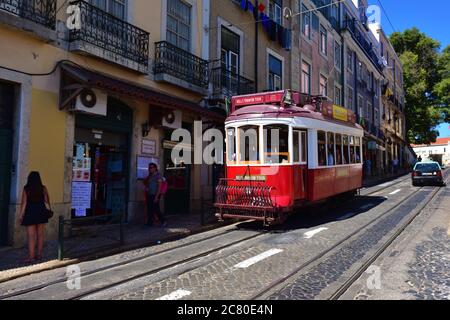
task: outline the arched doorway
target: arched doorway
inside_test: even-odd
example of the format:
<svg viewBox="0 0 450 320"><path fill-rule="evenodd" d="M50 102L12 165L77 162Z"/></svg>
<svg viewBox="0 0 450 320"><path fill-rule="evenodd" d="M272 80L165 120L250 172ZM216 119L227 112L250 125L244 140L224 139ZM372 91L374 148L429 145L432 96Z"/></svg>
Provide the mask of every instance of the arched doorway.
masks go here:
<svg viewBox="0 0 450 320"><path fill-rule="evenodd" d="M77 114L75 120L75 131L72 195L72 218L91 216L99 216L113 214L127 214L129 186L129 175L130 147L132 136L133 113L131 108L119 100L109 97L107 104L107 116L100 116L81 114Z"/></svg>

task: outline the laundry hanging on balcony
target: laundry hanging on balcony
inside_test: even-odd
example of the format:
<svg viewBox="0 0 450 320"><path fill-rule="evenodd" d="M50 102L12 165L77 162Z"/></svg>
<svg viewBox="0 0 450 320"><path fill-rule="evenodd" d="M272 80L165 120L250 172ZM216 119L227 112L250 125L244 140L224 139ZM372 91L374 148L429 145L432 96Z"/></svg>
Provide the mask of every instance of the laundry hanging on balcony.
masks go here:
<svg viewBox="0 0 450 320"><path fill-rule="evenodd" d="M289 51L292 47L292 31L282 26L273 20L268 16L264 12L266 7L262 4L256 7L248 0L241 0L240 5L241 9L245 11L249 11L254 14L255 19L259 19L262 23L263 28L266 32L272 41L277 41L283 49ZM259 17L257 16L259 11Z"/></svg>

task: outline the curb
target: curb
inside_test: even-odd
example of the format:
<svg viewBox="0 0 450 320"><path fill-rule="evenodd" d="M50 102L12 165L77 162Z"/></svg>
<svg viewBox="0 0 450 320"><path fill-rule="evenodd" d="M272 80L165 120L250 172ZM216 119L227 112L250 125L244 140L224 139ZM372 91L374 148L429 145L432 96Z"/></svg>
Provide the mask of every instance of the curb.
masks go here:
<svg viewBox="0 0 450 320"><path fill-rule="evenodd" d="M39 267L39 265L34 268L8 276L0 278L0 284L30 275L56 269L83 262L107 257L125 252L158 245L164 242L171 242L185 238L189 236L213 230L222 228L235 223L235 221L220 222L210 225L202 226L183 232L166 236L156 241L143 242L136 244L131 244L118 247L111 249L109 246L107 250L103 251L101 247L96 249L79 257L67 260L60 261L58 260L52 260L45 263L51 265Z"/></svg>

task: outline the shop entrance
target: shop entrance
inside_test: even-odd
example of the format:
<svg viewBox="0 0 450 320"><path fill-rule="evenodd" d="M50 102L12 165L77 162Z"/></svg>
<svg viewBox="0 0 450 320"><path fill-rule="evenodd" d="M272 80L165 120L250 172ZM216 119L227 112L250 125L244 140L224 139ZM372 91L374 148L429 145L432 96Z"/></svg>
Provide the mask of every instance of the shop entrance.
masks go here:
<svg viewBox="0 0 450 320"><path fill-rule="evenodd" d="M12 164L12 147L13 125L13 118L15 99L15 87L11 84L0 82L0 246L6 245L7 243L9 201L10 199L10 188Z"/></svg>
<svg viewBox="0 0 450 320"><path fill-rule="evenodd" d="M129 162L130 156L129 149L131 133L132 115L130 109L116 100L108 99L108 115L104 117L81 115L76 116L75 142L73 152L72 216L73 218L112 215L127 214L128 194Z"/></svg>

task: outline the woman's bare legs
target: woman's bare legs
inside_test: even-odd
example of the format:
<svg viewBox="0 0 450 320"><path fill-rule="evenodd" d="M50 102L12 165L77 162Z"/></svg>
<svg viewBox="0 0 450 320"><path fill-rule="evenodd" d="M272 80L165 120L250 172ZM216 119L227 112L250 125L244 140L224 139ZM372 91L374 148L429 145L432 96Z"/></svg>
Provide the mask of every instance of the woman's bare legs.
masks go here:
<svg viewBox="0 0 450 320"><path fill-rule="evenodd" d="M35 259L35 253L37 232L37 228L34 224L33 226L27 226L28 247L29 255L29 259L30 261Z"/></svg>
<svg viewBox="0 0 450 320"><path fill-rule="evenodd" d="M37 237L38 251L37 258L40 259L42 258L43 248L45 236L45 225L43 224L41 224L37 226Z"/></svg>

